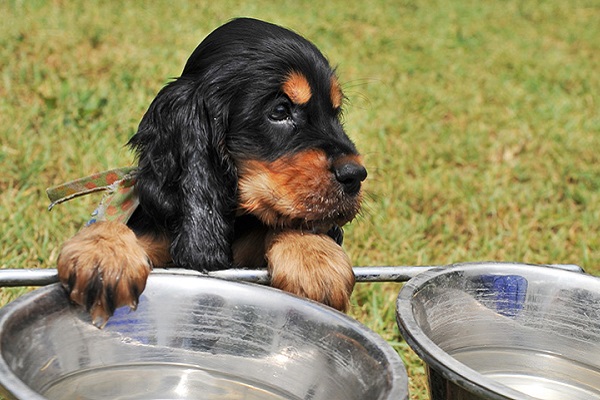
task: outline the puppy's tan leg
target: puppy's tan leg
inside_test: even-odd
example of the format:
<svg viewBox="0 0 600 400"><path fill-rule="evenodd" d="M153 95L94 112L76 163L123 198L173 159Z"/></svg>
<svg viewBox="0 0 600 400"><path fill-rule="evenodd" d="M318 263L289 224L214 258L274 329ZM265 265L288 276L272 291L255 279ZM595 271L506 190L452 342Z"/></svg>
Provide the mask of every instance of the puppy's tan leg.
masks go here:
<svg viewBox="0 0 600 400"><path fill-rule="evenodd" d="M126 305L136 309L139 296L145 288L147 278L152 268L152 262L159 262L168 256L168 244L166 240L158 241L147 238L138 238L125 224L117 222L101 221L86 227L65 243L62 248L57 263L59 278L69 295L71 300L86 307L91 314L94 325L103 327L116 308Z"/></svg>
<svg viewBox="0 0 600 400"><path fill-rule="evenodd" d="M354 286L355 280L350 259L339 245L326 234L319 234L305 233L291 230L273 234L267 244L267 257L272 286L325 304L342 311L346 311L349 305L349 299Z"/></svg>

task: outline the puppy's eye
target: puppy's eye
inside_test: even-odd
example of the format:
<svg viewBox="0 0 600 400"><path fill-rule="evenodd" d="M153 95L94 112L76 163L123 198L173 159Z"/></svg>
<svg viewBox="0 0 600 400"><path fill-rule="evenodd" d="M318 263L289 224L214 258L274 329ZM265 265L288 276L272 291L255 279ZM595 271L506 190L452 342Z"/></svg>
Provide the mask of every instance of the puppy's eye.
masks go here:
<svg viewBox="0 0 600 400"><path fill-rule="evenodd" d="M280 103L275 106L271 111L269 115L269 118L274 121L283 121L289 118L290 118L290 110L288 105L284 103Z"/></svg>

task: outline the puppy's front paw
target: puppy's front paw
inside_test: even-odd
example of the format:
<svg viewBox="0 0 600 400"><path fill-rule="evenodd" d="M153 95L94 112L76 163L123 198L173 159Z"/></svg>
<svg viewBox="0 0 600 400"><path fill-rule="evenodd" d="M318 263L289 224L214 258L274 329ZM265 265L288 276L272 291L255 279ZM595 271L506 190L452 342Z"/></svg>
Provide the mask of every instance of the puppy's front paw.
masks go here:
<svg viewBox="0 0 600 400"><path fill-rule="evenodd" d="M273 234L271 241L267 245L267 257L272 286L325 304L342 311L346 311L349 305L349 299L354 286L355 280L350 259L340 246L330 237L325 234L314 234L291 230Z"/></svg>
<svg viewBox="0 0 600 400"><path fill-rule="evenodd" d="M63 245L58 260L58 272L59 278L73 302L84 306L91 314L94 325L102 328L118 307L127 305L133 309L137 307L138 299L145 287L147 278L151 270L151 264L146 253L139 243L134 233L124 223L104 221L95 223L83 229Z"/></svg>

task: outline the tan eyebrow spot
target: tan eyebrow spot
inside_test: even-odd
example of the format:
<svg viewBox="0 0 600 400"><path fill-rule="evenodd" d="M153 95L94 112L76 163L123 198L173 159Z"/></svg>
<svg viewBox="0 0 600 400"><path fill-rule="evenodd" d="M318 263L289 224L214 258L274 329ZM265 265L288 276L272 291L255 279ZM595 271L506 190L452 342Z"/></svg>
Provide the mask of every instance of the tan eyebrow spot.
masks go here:
<svg viewBox="0 0 600 400"><path fill-rule="evenodd" d="M342 90L338 80L336 76L335 75L331 77L331 82L330 95L332 103L335 109L336 108L340 108L342 104L343 96Z"/></svg>
<svg viewBox="0 0 600 400"><path fill-rule="evenodd" d="M312 95L311 87L308 81L304 75L298 72L293 71L289 74L287 78L282 87L283 92L289 97L291 101L297 104L302 105L308 103Z"/></svg>

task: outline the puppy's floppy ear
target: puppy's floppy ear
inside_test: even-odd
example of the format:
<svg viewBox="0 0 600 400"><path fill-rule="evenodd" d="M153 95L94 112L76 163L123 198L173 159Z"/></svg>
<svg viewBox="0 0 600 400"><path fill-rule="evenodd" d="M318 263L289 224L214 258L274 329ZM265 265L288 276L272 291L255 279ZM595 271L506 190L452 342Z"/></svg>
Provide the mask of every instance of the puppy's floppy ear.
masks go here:
<svg viewBox="0 0 600 400"><path fill-rule="evenodd" d="M236 170L228 154L225 135L227 112L224 105L219 103L218 99L208 96L201 80L182 76L161 90L142 119L137 133L131 138L129 145L136 151L139 161L139 170L136 185L143 213L172 238L171 255L176 265L197 270L212 270L230 267L232 258L231 252L237 184Z"/></svg>

